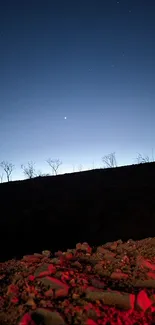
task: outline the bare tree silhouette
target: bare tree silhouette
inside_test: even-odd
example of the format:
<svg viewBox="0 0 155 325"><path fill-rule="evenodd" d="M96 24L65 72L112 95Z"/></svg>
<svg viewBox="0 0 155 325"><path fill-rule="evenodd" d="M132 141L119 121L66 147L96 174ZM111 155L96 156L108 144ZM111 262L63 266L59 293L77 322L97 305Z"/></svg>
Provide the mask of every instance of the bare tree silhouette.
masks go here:
<svg viewBox="0 0 155 325"><path fill-rule="evenodd" d="M53 174L57 175L58 170L60 166L62 163L63 162L59 159L53 159L49 158L48 157L47 162L52 169L53 173Z"/></svg>
<svg viewBox="0 0 155 325"><path fill-rule="evenodd" d="M147 156L142 156L142 154L138 154L138 157L136 159L138 164L146 163L150 162L150 160L149 156L145 155Z"/></svg>
<svg viewBox="0 0 155 325"><path fill-rule="evenodd" d="M28 166L26 168L26 166L22 164L21 167L25 176L28 176L29 179L31 179L35 177L36 176L35 171L35 166L34 168L35 163L31 161L32 162L28 162Z"/></svg>
<svg viewBox="0 0 155 325"><path fill-rule="evenodd" d="M117 167L116 157L115 156L115 152L111 153L102 157L102 160L104 164L105 169L106 168L110 168Z"/></svg>
<svg viewBox="0 0 155 325"><path fill-rule="evenodd" d="M13 164L6 161L2 161L0 164L1 168L2 167L6 174L7 179L8 183L10 181L10 177L14 168L14 165Z"/></svg>

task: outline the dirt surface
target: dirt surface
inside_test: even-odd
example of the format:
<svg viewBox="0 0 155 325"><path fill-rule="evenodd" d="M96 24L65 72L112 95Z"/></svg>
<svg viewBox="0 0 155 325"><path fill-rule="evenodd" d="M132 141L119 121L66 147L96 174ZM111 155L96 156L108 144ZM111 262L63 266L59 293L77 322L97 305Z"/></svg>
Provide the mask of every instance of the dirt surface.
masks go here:
<svg viewBox="0 0 155 325"><path fill-rule="evenodd" d="M138 241L129 240L124 243L120 240L102 245L97 247L90 247L87 243L77 244L75 249L69 249L65 252L58 251L52 256L51 251L44 251L40 254L29 255L23 256L22 260L10 260L0 264L0 325L65 325L63 324L80 325L112 325L114 324L139 325L155 324L155 238L148 238Z"/></svg>

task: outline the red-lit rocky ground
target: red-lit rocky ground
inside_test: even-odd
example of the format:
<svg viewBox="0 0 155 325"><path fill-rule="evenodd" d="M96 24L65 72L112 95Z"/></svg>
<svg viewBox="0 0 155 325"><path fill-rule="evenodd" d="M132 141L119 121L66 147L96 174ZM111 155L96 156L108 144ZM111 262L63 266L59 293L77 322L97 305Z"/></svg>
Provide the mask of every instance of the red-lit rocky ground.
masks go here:
<svg viewBox="0 0 155 325"><path fill-rule="evenodd" d="M48 325L79 324L94 325L98 324L107 325L114 324L139 325L155 324L155 238L148 238L140 241L129 240L128 242L124 243L120 240L116 242L104 244L103 246L90 248L88 244L77 244L76 249L69 249L66 253L58 252L52 257L49 251L45 251L40 254L25 256L20 260L11 260L0 264L0 325L28 325L43 324Z"/></svg>

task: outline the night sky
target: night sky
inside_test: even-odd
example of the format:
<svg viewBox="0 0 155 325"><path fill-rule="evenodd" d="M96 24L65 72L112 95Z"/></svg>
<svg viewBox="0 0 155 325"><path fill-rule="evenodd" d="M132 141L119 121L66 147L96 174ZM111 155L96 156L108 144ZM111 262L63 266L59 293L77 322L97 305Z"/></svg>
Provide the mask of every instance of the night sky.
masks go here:
<svg viewBox="0 0 155 325"><path fill-rule="evenodd" d="M155 154L155 0L41 0L1 0L0 5L0 161L5 160L11 162L16 166L12 176L12 180L25 178L21 169L21 164L26 165L28 161L36 162L36 169L46 173L52 172L46 161L49 157L53 159L59 158L63 163L59 168L59 173L78 171L80 164L83 170L102 167L102 157L107 154L115 152L118 165L126 165L136 163L136 158L139 153L152 157L153 148ZM4 171L0 168L0 174Z"/></svg>

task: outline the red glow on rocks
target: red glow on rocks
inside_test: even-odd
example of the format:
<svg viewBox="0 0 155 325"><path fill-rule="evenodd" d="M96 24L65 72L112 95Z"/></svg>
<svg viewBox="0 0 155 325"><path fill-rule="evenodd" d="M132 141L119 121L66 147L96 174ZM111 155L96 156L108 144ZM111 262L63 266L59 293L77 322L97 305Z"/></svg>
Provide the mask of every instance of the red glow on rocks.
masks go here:
<svg viewBox="0 0 155 325"><path fill-rule="evenodd" d="M131 294L130 295L129 297L131 309L134 309L135 303L135 295Z"/></svg>
<svg viewBox="0 0 155 325"><path fill-rule="evenodd" d="M144 290L140 292L139 293L137 297L137 304L141 309L142 310L145 312L152 304L152 302L148 297L145 291Z"/></svg>
<svg viewBox="0 0 155 325"><path fill-rule="evenodd" d="M88 325L97 325L97 323L91 319L88 319L85 324Z"/></svg>
<svg viewBox="0 0 155 325"><path fill-rule="evenodd" d="M2 285L2 296L0 299L0 308L3 312L2 324L13 325L36 325L32 319L37 311L38 317L43 317L43 323L46 324L49 319L51 325L58 323L71 325L75 324L96 325L152 325L155 321L155 274L154 270L155 266L152 261L143 257L144 248L144 244L138 243L138 248L135 250L136 244L133 240L133 250L131 255L131 243L124 244L119 240L116 246L112 242L97 248L96 253L92 253L92 251L87 243L78 244L76 249L65 252L61 254L56 258L51 256L43 258L36 256L40 262L36 262L32 255L26 257L20 261L13 260L0 264L0 274L5 275L0 278ZM23 313L24 315L19 323L10 321L10 317L19 318ZM150 256L153 256L154 250L149 247ZM110 250L115 249L115 254ZM28 313L24 313L25 309ZM148 273L148 268L151 269Z"/></svg>
<svg viewBox="0 0 155 325"><path fill-rule="evenodd" d="M20 300L16 297L13 297L11 300L12 303L17 304L19 301Z"/></svg>
<svg viewBox="0 0 155 325"><path fill-rule="evenodd" d="M29 313L26 313L22 318L20 322L19 321L19 325L36 325L34 321L32 319Z"/></svg>
<svg viewBox="0 0 155 325"><path fill-rule="evenodd" d="M29 275L28 279L31 281L34 281L35 277L34 275Z"/></svg>
<svg viewBox="0 0 155 325"><path fill-rule="evenodd" d="M155 273L153 272L148 272L147 274L149 278L155 279Z"/></svg>

